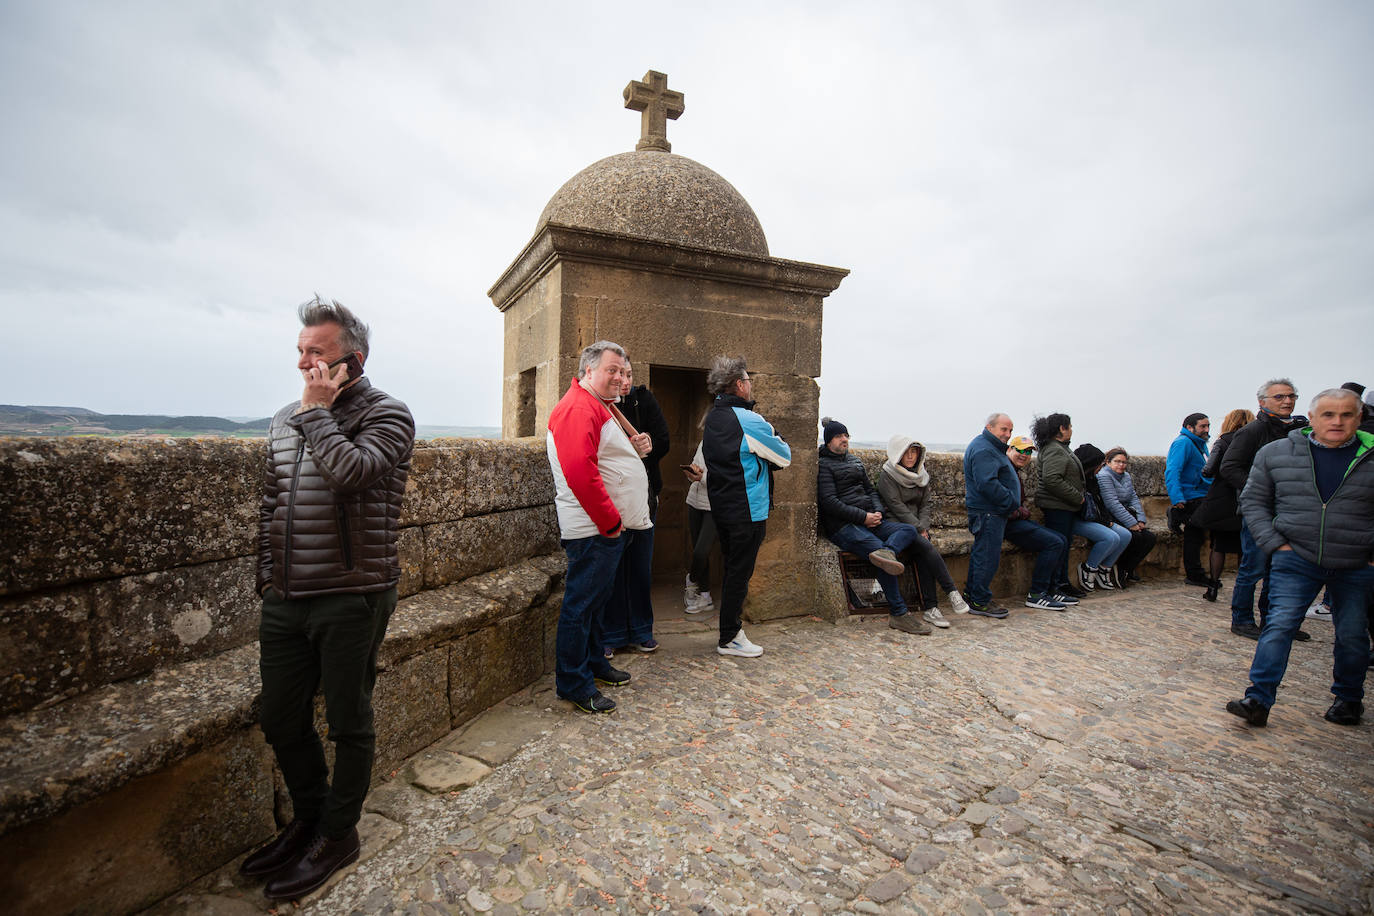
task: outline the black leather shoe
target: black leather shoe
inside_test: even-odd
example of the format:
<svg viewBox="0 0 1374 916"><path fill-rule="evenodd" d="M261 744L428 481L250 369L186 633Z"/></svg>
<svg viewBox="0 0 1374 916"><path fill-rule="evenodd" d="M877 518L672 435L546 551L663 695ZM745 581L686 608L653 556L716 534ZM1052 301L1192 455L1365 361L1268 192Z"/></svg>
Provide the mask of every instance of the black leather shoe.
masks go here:
<svg viewBox="0 0 1374 916"><path fill-rule="evenodd" d="M1232 626L1230 631L1237 635L1254 640L1258 640L1261 634L1261 628L1252 623L1244 623Z"/></svg>
<svg viewBox="0 0 1374 916"><path fill-rule="evenodd" d="M1246 697L1238 701L1227 701L1226 711L1245 720L1250 725L1256 727L1266 727L1269 709L1252 698Z"/></svg>
<svg viewBox="0 0 1374 916"><path fill-rule="evenodd" d="M241 875L254 878L267 876L293 861L305 847L314 835L317 822L297 819L288 824L274 839L247 857L242 863L239 870Z"/></svg>
<svg viewBox="0 0 1374 916"><path fill-rule="evenodd" d="M1199 573L1197 574L1190 574L1186 576L1186 580L1187 584L1208 588L1212 587L1212 580Z"/></svg>
<svg viewBox="0 0 1374 916"><path fill-rule="evenodd" d="M1298 630L1293 636L1293 641L1308 641L1312 638L1310 634L1302 630Z"/></svg>
<svg viewBox="0 0 1374 916"><path fill-rule="evenodd" d="M306 895L318 889L339 869L357 860L360 852L360 841L356 828L352 828L344 837L332 840L316 832L301 856L266 885L264 892L267 897L273 899L295 899Z"/></svg>
<svg viewBox="0 0 1374 916"><path fill-rule="evenodd" d="M1209 585L1204 593L1204 599L1210 602L1216 602L1218 597L1218 590L1216 586Z"/></svg>
<svg viewBox="0 0 1374 916"><path fill-rule="evenodd" d="M571 702L580 711L588 713L610 713L615 711L617 703L598 692L587 698L579 700L559 693L558 698Z"/></svg>
<svg viewBox="0 0 1374 916"><path fill-rule="evenodd" d="M631 680L631 676L628 672L609 666L605 672L594 674L594 679L596 683L608 686L616 687L625 685Z"/></svg>
<svg viewBox="0 0 1374 916"><path fill-rule="evenodd" d="M1088 592L1068 582L1065 582L1055 587L1053 591L1060 594L1080 599L1088 596Z"/></svg>
<svg viewBox="0 0 1374 916"><path fill-rule="evenodd" d="M1363 702L1351 702L1337 699L1323 716L1326 720L1335 724L1346 726L1356 726L1360 724L1363 712Z"/></svg>

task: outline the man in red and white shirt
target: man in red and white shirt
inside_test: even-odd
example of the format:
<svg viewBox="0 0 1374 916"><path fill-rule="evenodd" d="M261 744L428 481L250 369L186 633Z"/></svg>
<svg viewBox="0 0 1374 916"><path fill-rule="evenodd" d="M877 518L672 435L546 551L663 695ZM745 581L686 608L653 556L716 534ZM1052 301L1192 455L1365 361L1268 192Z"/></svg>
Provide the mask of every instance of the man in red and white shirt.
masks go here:
<svg viewBox="0 0 1374 916"><path fill-rule="evenodd" d="M648 434L628 434L628 424L614 406L626 368L625 352L618 344L602 340L582 350L578 376L551 413L548 424L547 451L556 487L555 504L568 567L556 641L556 693L584 712L613 712L617 704L600 693L597 685L620 686L628 682L630 675L611 666L604 656L600 638L601 615L611 595L624 546L621 535L625 529L650 529L647 475L641 458L653 448Z"/></svg>

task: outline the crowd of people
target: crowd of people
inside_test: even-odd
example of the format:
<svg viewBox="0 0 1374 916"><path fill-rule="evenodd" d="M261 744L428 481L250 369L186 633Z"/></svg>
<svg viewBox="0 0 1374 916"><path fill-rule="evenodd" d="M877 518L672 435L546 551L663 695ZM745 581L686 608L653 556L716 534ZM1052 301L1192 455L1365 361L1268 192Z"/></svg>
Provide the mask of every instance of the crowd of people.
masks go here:
<svg viewBox="0 0 1374 916"><path fill-rule="evenodd" d="M298 367L304 384L301 395L270 422L259 526L261 724L291 798L294 820L241 863L241 874L264 880L267 897L288 900L308 894L360 855L359 820L376 752L372 699L379 650L397 600L400 569L396 537L416 431L408 408L364 378L370 329L344 306L318 297L299 307ZM1201 413L1188 414L1165 462L1171 526L1182 532L1185 576L1215 602L1227 553L1240 555L1231 601L1233 633L1257 640L1247 692L1225 709L1254 727L1266 725L1303 619L1325 612L1336 632L1330 722L1353 726L1361 722L1374 588L1374 407L1355 384L1320 392L1309 404L1310 419L1295 415L1297 391L1288 379L1273 379L1258 388L1258 411L1231 410L1210 450L1210 420ZM875 482L851 448L847 426L826 417L818 456L817 505L821 529L838 547L868 560L887 601L891 628L916 635L951 626L937 604L942 592L953 612L1005 618L991 591L1005 539L1036 555L1026 607L1063 612L1095 591L1126 588L1155 542L1123 448L1072 447L1073 421L1061 412L1034 419L1030 438L1012 435L1012 418L995 412L964 452L965 506L973 542L962 594L931 537L933 486L922 443L906 433L892 436ZM582 350L578 374L549 417L546 444L567 571L556 639L555 692L583 712L606 713L617 705L599 689L627 684L631 675L610 663L617 647L656 651L650 593L653 534L662 480L658 465L669 449L669 425L652 394L634 381L624 348L603 339ZM792 450L757 411L744 358L716 357L706 379L713 400L693 462L683 466L694 551L683 600L687 614L711 610L710 551L718 542L722 560L717 653L747 659L764 654L742 629L742 610L769 516L773 472L789 467ZM1040 481L1034 497L1045 523L1034 522L1020 475L1038 451ZM332 775L314 719L314 697L322 689L334 758ZM908 606L897 578L915 566L921 614ZM1067 550L1074 535L1089 544L1085 559L1071 570ZM1200 551L1210 535L1211 551L1205 571ZM1252 607L1260 583L1258 626Z"/></svg>

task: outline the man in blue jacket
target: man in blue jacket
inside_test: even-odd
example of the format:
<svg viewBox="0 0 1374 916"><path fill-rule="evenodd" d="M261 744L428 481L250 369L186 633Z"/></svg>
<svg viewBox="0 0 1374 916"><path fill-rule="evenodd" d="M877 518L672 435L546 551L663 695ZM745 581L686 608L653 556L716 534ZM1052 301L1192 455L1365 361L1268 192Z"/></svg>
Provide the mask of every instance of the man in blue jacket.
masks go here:
<svg viewBox="0 0 1374 916"><path fill-rule="evenodd" d="M1193 413L1185 417L1179 434L1169 448L1166 459L1165 482L1171 505L1169 520L1171 529L1177 532L1181 525L1183 537L1182 554L1187 583L1207 588L1214 586L1201 564L1201 549L1206 536L1206 528L1191 523L1191 516L1201 504L1209 489L1211 481L1201 475L1209 453L1207 441L1210 433L1210 420L1205 414Z"/></svg>
<svg viewBox="0 0 1374 916"><path fill-rule="evenodd" d="M706 464L708 497L721 549L724 566L719 617L718 654L754 658L764 653L762 648L748 639L741 626L742 610L756 558L764 536L771 500L771 478L773 470L789 467L791 450L764 418L753 410L752 387L744 358L719 356L714 360L707 379L708 391L716 397L705 421L702 450Z"/></svg>
<svg viewBox="0 0 1374 916"><path fill-rule="evenodd" d="M1227 702L1226 710L1254 726L1264 726L1286 669L1291 646L1308 606L1324 585L1330 590L1335 637L1332 693L1336 699L1324 716L1329 722L1349 726L1360 724L1364 683L1370 660L1370 642L1366 623L1374 577L1374 434L1359 431L1361 404L1352 391L1330 388L1317 395L1310 406L1311 424L1259 449L1241 497L1242 515L1258 546L1270 557L1270 603L1249 674L1251 683L1243 699Z"/></svg>
<svg viewBox="0 0 1374 916"><path fill-rule="evenodd" d="M1026 607L1063 611L1069 603L1077 604L1076 599L1051 593L1052 582L1067 544L1063 536L1029 520L1029 512L1022 504L1022 490L1019 476L1007 454L1013 423L1008 414L996 413L988 418L984 431L970 443L964 454L965 498L969 529L975 537L970 555L965 595L972 614L1000 619L1008 616L1008 611L993 602L990 586L999 566L1003 538L1037 556L1032 575L1031 590L1025 601ZM1035 446L1019 436L1014 446L1017 453L1029 457Z"/></svg>

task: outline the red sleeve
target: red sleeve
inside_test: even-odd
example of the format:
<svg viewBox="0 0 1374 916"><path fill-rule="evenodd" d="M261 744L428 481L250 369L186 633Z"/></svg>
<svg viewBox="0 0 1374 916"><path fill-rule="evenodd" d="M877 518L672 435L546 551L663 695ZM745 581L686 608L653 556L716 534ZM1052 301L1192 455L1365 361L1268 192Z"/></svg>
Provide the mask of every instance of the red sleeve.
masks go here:
<svg viewBox="0 0 1374 916"><path fill-rule="evenodd" d="M601 533L608 535L621 526L621 517L607 492L597 464L602 425L591 412L581 408L576 408L552 433L561 471L571 491Z"/></svg>

